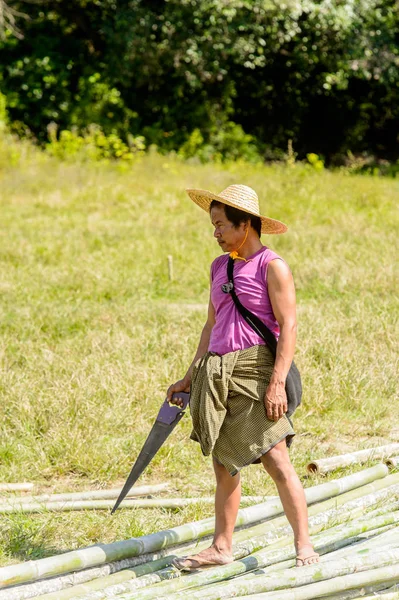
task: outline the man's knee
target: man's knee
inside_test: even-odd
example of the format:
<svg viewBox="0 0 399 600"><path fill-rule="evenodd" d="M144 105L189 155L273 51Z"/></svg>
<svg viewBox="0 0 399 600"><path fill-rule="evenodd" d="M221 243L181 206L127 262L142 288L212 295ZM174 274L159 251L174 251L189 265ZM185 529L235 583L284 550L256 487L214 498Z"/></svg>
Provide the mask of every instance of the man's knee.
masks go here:
<svg viewBox="0 0 399 600"><path fill-rule="evenodd" d="M217 482L221 482L226 481L231 484L232 480L238 479L239 481L239 474L235 475L236 476L231 476L227 469L214 458L213 459L213 465L216 478Z"/></svg>
<svg viewBox="0 0 399 600"><path fill-rule="evenodd" d="M260 458L265 469L275 482L276 481L283 482L288 480L292 475L294 470L289 458L288 452L284 443L284 447L279 444Z"/></svg>

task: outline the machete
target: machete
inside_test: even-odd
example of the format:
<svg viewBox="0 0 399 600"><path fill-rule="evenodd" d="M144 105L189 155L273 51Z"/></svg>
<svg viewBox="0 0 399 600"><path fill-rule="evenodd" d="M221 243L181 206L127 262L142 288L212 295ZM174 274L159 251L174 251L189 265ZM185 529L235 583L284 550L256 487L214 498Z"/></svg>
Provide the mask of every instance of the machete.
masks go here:
<svg viewBox="0 0 399 600"><path fill-rule="evenodd" d="M162 405L155 422L134 465L116 502L111 512L112 515L119 506L139 477L184 415L184 412L189 402L189 393L185 392L174 393L172 398L181 398L183 406L171 405L166 399Z"/></svg>

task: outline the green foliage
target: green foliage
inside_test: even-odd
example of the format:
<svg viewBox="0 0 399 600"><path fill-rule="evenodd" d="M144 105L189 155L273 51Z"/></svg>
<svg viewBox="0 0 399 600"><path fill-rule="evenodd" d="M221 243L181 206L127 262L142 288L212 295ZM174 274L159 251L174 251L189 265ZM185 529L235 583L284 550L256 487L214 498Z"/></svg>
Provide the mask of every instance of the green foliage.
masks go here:
<svg viewBox="0 0 399 600"><path fill-rule="evenodd" d="M96 161L114 159L130 162L144 153L145 147L144 137L139 136L135 137L129 136L127 145L114 133L105 135L99 126L91 125L81 136L74 131L62 130L57 138L55 123L48 127L50 141L46 146L46 151L51 155L64 160L70 160L68 159L83 161L87 160Z"/></svg>
<svg viewBox="0 0 399 600"><path fill-rule="evenodd" d="M345 2L338 0L292 0L282 3L272 0L171 0L167 2L136 0L118 4L113 0L57 2L42 1L23 4L30 18L19 23L25 37L19 40L9 32L0 43L0 86L7 98L11 121L25 124L43 144L46 139L46 126L54 120L61 130L84 130L92 123L98 124L107 136L114 133L126 142L128 134L142 136L165 152L174 150L191 157L193 145L198 147L200 160L229 158L242 152L248 158L256 154L253 143L264 156L280 156L290 138L301 160L311 151L326 157L327 162L337 162L350 150L356 154L367 152L390 160L398 158L397 138L399 131L399 12L393 0L364 0ZM202 145L192 136L198 129L204 141Z"/></svg>
<svg viewBox="0 0 399 600"><path fill-rule="evenodd" d="M308 153L307 155L307 159L308 161L316 171L322 171L324 168L324 162L317 154L313 153Z"/></svg>
<svg viewBox="0 0 399 600"><path fill-rule="evenodd" d="M219 162L235 160L245 160L249 162L259 162L261 159L253 137L245 133L240 125L239 125L228 120L220 129L215 128L210 131L206 142L203 136L200 129L196 128L191 134L188 139L180 148L178 154L185 159L196 157L202 162Z"/></svg>
<svg viewBox="0 0 399 600"><path fill-rule="evenodd" d="M399 176L399 160L394 163L384 160L376 160L369 156L355 156L351 153L348 153L348 157L345 166L342 168L343 172L350 174L357 174L377 176L386 176L395 178Z"/></svg>

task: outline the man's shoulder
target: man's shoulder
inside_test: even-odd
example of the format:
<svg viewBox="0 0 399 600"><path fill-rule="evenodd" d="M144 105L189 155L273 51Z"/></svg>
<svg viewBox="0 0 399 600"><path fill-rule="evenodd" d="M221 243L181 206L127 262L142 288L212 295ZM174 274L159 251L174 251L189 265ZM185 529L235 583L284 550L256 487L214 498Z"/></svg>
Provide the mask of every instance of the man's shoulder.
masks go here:
<svg viewBox="0 0 399 600"><path fill-rule="evenodd" d="M227 254L223 254L215 258L212 263L211 266L213 269L218 267L222 265L227 263L228 259L228 254L226 253Z"/></svg>

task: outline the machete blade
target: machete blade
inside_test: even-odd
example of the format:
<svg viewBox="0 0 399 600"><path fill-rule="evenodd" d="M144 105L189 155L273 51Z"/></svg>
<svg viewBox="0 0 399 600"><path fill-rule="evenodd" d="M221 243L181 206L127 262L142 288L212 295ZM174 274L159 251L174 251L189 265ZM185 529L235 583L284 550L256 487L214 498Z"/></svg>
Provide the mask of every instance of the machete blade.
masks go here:
<svg viewBox="0 0 399 600"><path fill-rule="evenodd" d="M183 392L174 394L174 396L183 399L183 407L169 404L166 399L159 412L155 422L134 465L116 502L111 512L112 515L119 506L139 477L184 415L184 411L188 404L189 400L189 394Z"/></svg>

